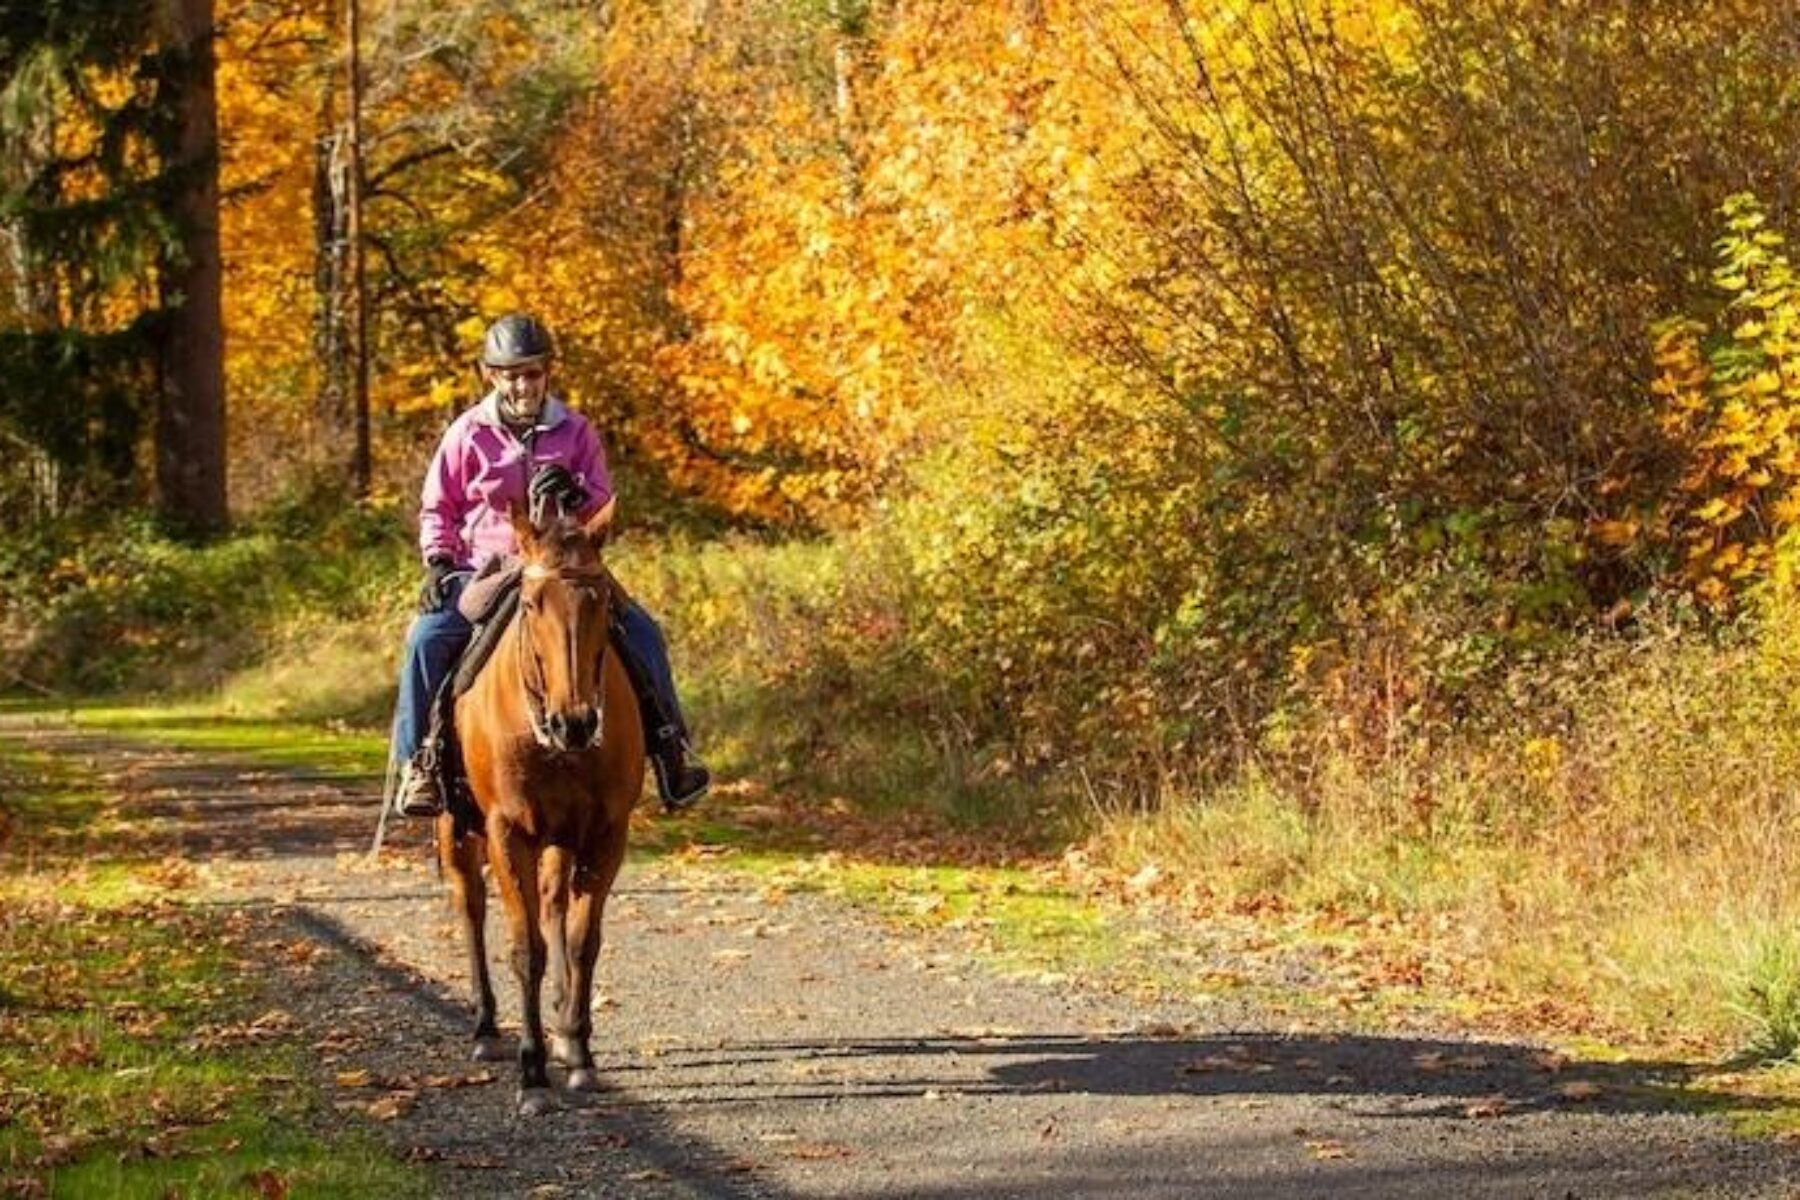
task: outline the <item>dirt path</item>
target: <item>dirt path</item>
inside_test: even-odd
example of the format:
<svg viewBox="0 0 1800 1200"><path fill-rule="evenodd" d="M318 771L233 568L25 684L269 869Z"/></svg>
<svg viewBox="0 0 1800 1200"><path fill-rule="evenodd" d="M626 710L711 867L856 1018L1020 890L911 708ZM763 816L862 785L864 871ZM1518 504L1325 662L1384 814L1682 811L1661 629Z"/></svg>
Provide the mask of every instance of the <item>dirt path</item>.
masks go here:
<svg viewBox="0 0 1800 1200"><path fill-rule="evenodd" d="M105 747L91 735L0 716L0 735L92 758L195 866L209 901L247 914L269 962L271 1022L296 1025L341 1113L432 1168L435 1194L447 1196L698 1196L1587 1197L1800 1195L1800 1164L1791 1148L1733 1138L1717 1121L1670 1111L1645 1089L1655 1065L1556 1070L1529 1046L1267 1031L1255 1012L1130 1006L1118 997L1000 976L943 945L902 935L823 897L773 894L700 866L628 865L611 909L601 974L596 1051L606 1090L529 1123L513 1116L513 1069L468 1062L462 957L418 828L399 829L380 868L362 864L373 821L373 796L329 779L257 770L183 754ZM512 1002L510 975L497 966L504 1023Z"/></svg>

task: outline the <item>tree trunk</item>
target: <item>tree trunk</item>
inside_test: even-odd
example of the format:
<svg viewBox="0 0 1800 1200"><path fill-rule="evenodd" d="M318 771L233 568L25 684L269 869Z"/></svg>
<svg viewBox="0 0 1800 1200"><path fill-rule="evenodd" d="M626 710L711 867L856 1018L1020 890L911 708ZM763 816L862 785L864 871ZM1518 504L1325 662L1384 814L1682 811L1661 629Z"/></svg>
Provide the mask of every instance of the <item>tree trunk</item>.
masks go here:
<svg viewBox="0 0 1800 1200"><path fill-rule="evenodd" d="M29 63L10 80L5 101L13 111L4 136L0 136L0 183L6 192L23 195L31 192L38 202L55 201L57 176L44 170L54 157L56 122L54 84L49 72ZM53 263L30 239L23 217L0 223L0 240L4 241L14 309L24 330L40 336L59 327L61 317ZM67 479L60 463L43 447L20 438L14 450L21 461L34 518L55 518L63 512Z"/></svg>
<svg viewBox="0 0 1800 1200"><path fill-rule="evenodd" d="M835 139L839 153L840 203L846 216L856 217L860 204L863 167L859 151L856 75L858 64L865 49L867 8L865 0L828 0L828 14L834 25L833 56L833 110Z"/></svg>
<svg viewBox="0 0 1800 1200"><path fill-rule="evenodd" d="M227 522L223 345L213 0L167 0L168 33L179 52L166 82L175 114L171 152L167 165L178 183L168 205L179 243L162 263L161 286L165 325L160 348L161 383L156 432L157 485L160 508L176 524L197 533L221 530Z"/></svg>
<svg viewBox="0 0 1800 1200"><path fill-rule="evenodd" d="M345 184L345 238L348 293L346 312L349 324L354 439L351 480L356 497L367 498L372 480L372 453L369 398L369 310L362 231L362 200L364 177L362 153L362 85L360 55L360 0L345 0L345 18L347 102Z"/></svg>
<svg viewBox="0 0 1800 1200"><path fill-rule="evenodd" d="M313 205L314 229L314 350L319 372L314 413L323 445L337 447L350 427L349 412L350 373L349 340L344 304L347 291L346 181L343 131L338 123L335 93L340 80L336 69L326 71L314 151Z"/></svg>

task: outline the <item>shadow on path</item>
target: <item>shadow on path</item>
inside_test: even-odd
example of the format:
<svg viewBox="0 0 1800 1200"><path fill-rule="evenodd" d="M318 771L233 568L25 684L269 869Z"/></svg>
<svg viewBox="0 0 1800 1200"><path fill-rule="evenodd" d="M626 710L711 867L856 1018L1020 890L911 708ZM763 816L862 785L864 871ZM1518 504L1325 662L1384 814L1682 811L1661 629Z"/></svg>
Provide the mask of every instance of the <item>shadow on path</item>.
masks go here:
<svg viewBox="0 0 1800 1200"><path fill-rule="evenodd" d="M437 1121L413 1121L393 1133L406 1139L410 1154L451 1163L476 1161L492 1173L483 1179L510 1187L559 1179L583 1185L601 1181L674 1184L681 1194L719 1200L781 1197L765 1180L753 1180L723 1151L674 1131L662 1116L662 1108L618 1087L591 1094L558 1093L562 1111L525 1121L513 1112L517 1076L514 1062L491 1063L496 1086L458 1090ZM346 994L372 995L379 1012L369 1023L393 1029L387 1053L414 1070L441 1071L467 1057L471 1022L470 1005L444 985L401 964L324 912L295 906L282 914L295 932L340 952L340 966L331 985ZM605 1132L596 1136L596 1116L605 1120ZM560 1083L561 1071L553 1068L553 1080ZM616 1194L635 1194L628 1185Z"/></svg>

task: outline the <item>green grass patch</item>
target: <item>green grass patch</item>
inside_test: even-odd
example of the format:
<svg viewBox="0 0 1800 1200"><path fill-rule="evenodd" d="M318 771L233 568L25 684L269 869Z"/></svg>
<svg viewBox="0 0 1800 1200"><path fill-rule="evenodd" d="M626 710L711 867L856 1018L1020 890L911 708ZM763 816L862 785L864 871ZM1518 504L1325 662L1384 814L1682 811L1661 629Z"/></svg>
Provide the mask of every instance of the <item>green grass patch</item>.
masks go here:
<svg viewBox="0 0 1800 1200"><path fill-rule="evenodd" d="M306 719L279 719L213 699L170 705L80 705L69 711L76 725L148 745L228 757L271 767L349 778L378 777L386 770L387 734L343 726L331 727Z"/></svg>
<svg viewBox="0 0 1800 1200"><path fill-rule="evenodd" d="M1122 966L1125 942L1093 899L1047 881L1025 868L905 865L857 860L832 851L822 853L737 846L735 838L719 836L721 826L715 822L696 840L683 847L670 838L645 852L677 862L704 862L708 871L724 870L741 875L774 892L813 892L843 899L905 929L966 934L975 948L999 969L1018 972L1075 974L1111 971Z"/></svg>
<svg viewBox="0 0 1800 1200"><path fill-rule="evenodd" d="M195 909L176 903L179 865L134 858L116 833L121 814L72 762L0 741L0 801L6 820L7 882L0 902L0 1193L60 1197L423 1196L425 1178L362 1135L318 1132L321 1100L305 1085L288 1018L257 992L266 972L248 915Z"/></svg>

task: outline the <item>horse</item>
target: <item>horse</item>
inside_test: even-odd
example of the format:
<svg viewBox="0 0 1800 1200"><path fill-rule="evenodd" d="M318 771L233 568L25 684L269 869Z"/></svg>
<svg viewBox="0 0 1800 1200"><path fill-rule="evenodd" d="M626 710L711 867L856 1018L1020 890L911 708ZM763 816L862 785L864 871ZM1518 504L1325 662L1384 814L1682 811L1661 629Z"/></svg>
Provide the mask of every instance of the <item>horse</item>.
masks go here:
<svg viewBox="0 0 1800 1200"><path fill-rule="evenodd" d="M610 503L584 525L558 512L539 528L515 509L512 518L523 556L518 612L454 710L466 775L480 818L480 828L459 838L450 812L437 818L437 850L465 931L475 1002L474 1057L490 1061L502 1058L484 935L486 896L480 867L485 853L504 908L522 1003L518 1112L528 1117L556 1108L546 1066L552 1060L567 1068L566 1087L589 1092L600 1086L591 1051L593 985L606 900L625 857L629 817L642 789L646 746L637 701L620 655L608 644L611 612L624 601L600 557L613 515ZM546 972L556 990L549 1049L540 1005Z"/></svg>

